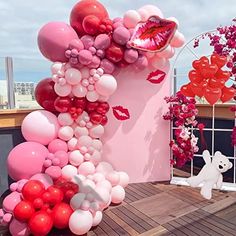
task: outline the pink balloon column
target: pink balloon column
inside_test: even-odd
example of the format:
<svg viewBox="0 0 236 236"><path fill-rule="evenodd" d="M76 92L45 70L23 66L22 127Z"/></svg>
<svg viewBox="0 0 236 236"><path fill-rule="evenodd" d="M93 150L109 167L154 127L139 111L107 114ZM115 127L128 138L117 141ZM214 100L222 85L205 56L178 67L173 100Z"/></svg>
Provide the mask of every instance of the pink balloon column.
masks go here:
<svg viewBox="0 0 236 236"><path fill-rule="evenodd" d="M51 22L42 27L38 35L38 45L41 52L45 57L53 62L51 69L51 77L44 80L36 90L36 97L46 110L35 111L26 116L21 127L25 142L15 147L10 153L7 161L8 173L15 182L10 187L12 193L3 200L3 207L0 211L0 224L9 225L10 233L15 236L38 235L47 235L53 227L60 229L69 228L75 235L82 235L101 222L104 210L112 203L117 204L121 203L125 197L125 188L129 182L129 177L126 173L114 170L110 163L102 161L102 152L103 144L101 139L105 132L105 126L108 121L106 114L109 109L108 99L116 90L118 85L115 76L122 68L129 66L129 70L142 70L148 67L158 69L149 75L148 80L153 83L159 83L165 78L165 73L161 69L169 67L169 60L174 54L174 48L182 46L184 42L184 36L177 31L178 21L172 17L165 20L162 13L156 6L147 5L137 10L132 10L125 12L124 17L110 20L106 9L98 2L94 0L82 0L76 4L71 13L70 21L71 26L61 22ZM161 75L159 79L155 81L152 77L157 74ZM129 118L127 109L121 108L126 112Z"/></svg>

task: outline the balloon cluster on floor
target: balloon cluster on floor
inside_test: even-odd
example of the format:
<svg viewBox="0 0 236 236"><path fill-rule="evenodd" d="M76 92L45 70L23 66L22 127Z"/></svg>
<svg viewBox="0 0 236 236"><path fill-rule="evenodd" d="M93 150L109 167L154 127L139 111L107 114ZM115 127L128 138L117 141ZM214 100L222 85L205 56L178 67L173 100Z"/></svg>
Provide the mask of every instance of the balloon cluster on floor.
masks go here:
<svg viewBox="0 0 236 236"><path fill-rule="evenodd" d="M15 236L40 235L48 235L52 228L63 229L69 228L75 235L82 235L88 232L90 228L99 224L102 219L102 211L112 203L117 205L125 199L125 192L124 188L128 185L129 177L126 173L114 170L110 164L102 161L102 149L103 145L101 138L105 131L104 127L108 121L107 114L109 108L108 99L117 90L117 82L114 76L122 68L129 66L130 70L142 70L149 66L159 71L150 74L148 81L159 84L164 78L164 74L160 71L170 65L168 59L174 55L174 48L182 46L184 42L184 37L177 29L178 23L175 18L164 19L161 11L155 6L147 5L137 10L126 11L123 18L110 19L106 10L100 3L94 0L82 0L76 4L72 10L70 18L70 25L62 22L51 22L42 27L38 35L38 45L41 52L45 57L53 62L51 69L52 76L43 80L37 85L35 92L36 101L46 110L34 111L24 118L21 129L26 142L17 145L9 154L7 164L9 175L15 182L10 185L11 193L3 200L3 207L0 211L0 223L9 226L10 233ZM129 111L121 106L113 107L116 118L118 114L121 110L129 118ZM150 77L158 74L160 78L156 81ZM126 120L122 115L120 120Z"/></svg>
<svg viewBox="0 0 236 236"><path fill-rule="evenodd" d="M235 90L233 87L229 87L225 86L226 82L229 80L231 75L229 71L226 71L222 69L227 63L227 57L223 56L213 53L210 58L210 62L207 57L203 56L198 60L193 61L192 65L194 69L189 72L190 83L186 84L181 87L181 91L185 96L192 97L198 96L200 98L204 96L207 101L213 106L219 99L224 103L232 99L235 95Z"/></svg>

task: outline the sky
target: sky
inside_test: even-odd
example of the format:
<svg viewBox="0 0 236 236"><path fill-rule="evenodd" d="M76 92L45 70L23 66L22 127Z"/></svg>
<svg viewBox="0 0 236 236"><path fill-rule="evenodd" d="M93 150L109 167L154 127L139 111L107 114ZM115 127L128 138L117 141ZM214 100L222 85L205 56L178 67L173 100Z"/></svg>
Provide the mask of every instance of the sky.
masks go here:
<svg viewBox="0 0 236 236"><path fill-rule="evenodd" d="M76 0L0 0L0 76L2 79L4 65L4 61L3 57L10 56L14 58L14 68L17 75L17 80L34 80L41 76L44 77L50 75L49 70L50 64L40 53L37 46L37 35L40 28L45 24L51 21L63 21L69 23L69 17L71 9L78 1ZM153 4L160 8L166 17L174 16L179 20L180 24L179 30L185 35L187 42L199 34L214 29L220 25L228 25L236 15L236 0L171 0L100 0L108 10L111 19L118 16L122 16L127 10L136 9L146 4ZM191 64L193 54L183 51L175 65L179 67L184 67ZM205 54L209 47L207 46L195 53ZM32 74L37 77L32 79Z"/></svg>

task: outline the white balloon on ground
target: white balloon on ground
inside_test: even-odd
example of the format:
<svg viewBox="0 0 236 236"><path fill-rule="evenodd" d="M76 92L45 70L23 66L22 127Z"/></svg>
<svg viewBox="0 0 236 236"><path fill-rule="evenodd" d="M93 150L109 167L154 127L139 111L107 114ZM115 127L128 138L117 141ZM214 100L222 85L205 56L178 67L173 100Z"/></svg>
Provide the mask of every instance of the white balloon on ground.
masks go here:
<svg viewBox="0 0 236 236"><path fill-rule="evenodd" d="M120 180L120 176L119 173L118 173L114 171L112 172L111 172L106 175L106 179L110 182L112 186L114 186L118 184Z"/></svg>
<svg viewBox="0 0 236 236"><path fill-rule="evenodd" d="M174 35L170 42L170 45L173 47L178 48L183 46L185 42L185 39L184 35L177 30Z"/></svg>
<svg viewBox="0 0 236 236"><path fill-rule="evenodd" d="M122 202L125 198L125 191L123 187L119 185L118 185L114 187L113 187L111 191L111 199L112 203L118 204Z"/></svg>
<svg viewBox="0 0 236 236"><path fill-rule="evenodd" d="M93 222L93 218L92 214L88 211L78 210L76 210L71 216L69 220L69 227L72 233L76 234L77 235L81 235L85 234L89 231L92 226Z"/></svg>
<svg viewBox="0 0 236 236"><path fill-rule="evenodd" d="M129 183L129 177L127 173L123 172L118 172L118 173L120 177L119 181L119 185L123 187L124 189Z"/></svg>
<svg viewBox="0 0 236 236"><path fill-rule="evenodd" d="M102 220L103 215L101 211L96 211L95 215L93 217L93 222L92 226L97 226L99 223L100 225L100 223Z"/></svg>

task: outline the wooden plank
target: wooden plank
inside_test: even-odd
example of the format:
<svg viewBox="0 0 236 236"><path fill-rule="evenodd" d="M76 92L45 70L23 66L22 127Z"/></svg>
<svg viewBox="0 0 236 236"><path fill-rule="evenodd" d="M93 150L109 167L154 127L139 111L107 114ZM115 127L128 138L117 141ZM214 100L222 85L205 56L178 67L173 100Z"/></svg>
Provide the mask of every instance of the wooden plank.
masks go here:
<svg viewBox="0 0 236 236"><path fill-rule="evenodd" d="M141 234L139 235L142 236L158 236L163 235L161 236L165 235L169 235L170 236L171 234L167 229L160 225L152 229Z"/></svg>
<svg viewBox="0 0 236 236"><path fill-rule="evenodd" d="M115 230L108 225L110 224L108 224L104 221L102 221L99 225L100 228L105 232L106 232L107 235L112 236L119 236L119 234L114 231Z"/></svg>
<svg viewBox="0 0 236 236"><path fill-rule="evenodd" d="M139 186L135 184L133 185L128 185L128 187L129 187L135 191L138 191L139 193L140 194L144 197L148 197L152 195L152 194L146 191L142 188Z"/></svg>
<svg viewBox="0 0 236 236"><path fill-rule="evenodd" d="M87 234L87 236L96 236L96 235L93 231L89 231Z"/></svg>
<svg viewBox="0 0 236 236"><path fill-rule="evenodd" d="M174 233L174 235L179 236L188 236L188 235L184 233L177 227L179 225L175 226L177 225L173 226L172 224L168 223L167 223L163 225L166 229L172 233Z"/></svg>
<svg viewBox="0 0 236 236"><path fill-rule="evenodd" d="M195 236L202 235L197 233L195 228L190 224L187 223L187 222L180 218L178 218L173 221L176 222L180 225L183 226L179 229L183 232L187 234L193 236ZM169 222L170 224L172 223L170 222Z"/></svg>
<svg viewBox="0 0 236 236"><path fill-rule="evenodd" d="M118 224L121 228L122 229L126 231L130 235L134 236L139 235L139 233L129 225L122 219L117 216L117 215L110 211L107 211L104 215L104 220L106 216L108 217ZM119 229L119 227L116 228Z"/></svg>
<svg viewBox="0 0 236 236"><path fill-rule="evenodd" d="M223 219L231 222L234 223L236 222L234 219L236 216L236 204L233 205L216 213L215 215L221 218L223 218Z"/></svg>
<svg viewBox="0 0 236 236"><path fill-rule="evenodd" d="M154 220L143 213L141 212L131 205L128 204L128 205L123 206L128 209L141 218L153 227L156 227L160 225L156 222Z"/></svg>
<svg viewBox="0 0 236 236"><path fill-rule="evenodd" d="M109 235L105 233L107 232L105 232L98 226L94 228L93 231L97 236L106 236Z"/></svg>
<svg viewBox="0 0 236 236"><path fill-rule="evenodd" d="M227 231L226 232L223 228L222 230L222 225L219 223L210 219L210 216L207 216L201 219L200 220L201 223L207 225L208 225L208 227L214 231L214 233L216 232L221 235L228 236L232 236L232 234ZM196 211L192 213L193 215L198 216L202 216L202 214L200 212Z"/></svg>
<svg viewBox="0 0 236 236"><path fill-rule="evenodd" d="M122 235L128 235L126 236L130 235L129 233L118 224L106 214L103 214L103 221L107 223L106 224L110 225L115 232L117 232L117 234Z"/></svg>
<svg viewBox="0 0 236 236"><path fill-rule="evenodd" d="M153 227L143 219L143 215L141 218L135 214L131 211L130 211L126 208L123 206L122 206L117 209L120 211L128 217L130 218L138 224L142 226L146 231L152 229Z"/></svg>
<svg viewBox="0 0 236 236"><path fill-rule="evenodd" d="M145 232L146 231L145 228L143 228L140 224L136 223L133 219L130 218L121 211L120 212L119 208L114 208L116 209L112 209L111 212L112 212L118 216L118 217L122 219L130 226L136 231L140 234L141 233Z"/></svg>
<svg viewBox="0 0 236 236"><path fill-rule="evenodd" d="M141 194L139 194L141 193L136 190L133 190L131 186L127 186L125 190L127 190L125 191L131 195L137 199L135 200L139 200L144 198L145 197L147 196L142 197L144 196Z"/></svg>
<svg viewBox="0 0 236 236"><path fill-rule="evenodd" d="M136 199L138 198L134 196L129 192L131 191L126 191L126 195L127 197L131 202L135 202L136 201L140 199Z"/></svg>
<svg viewBox="0 0 236 236"><path fill-rule="evenodd" d="M156 188L152 186L147 183L137 183L136 185L138 186L147 192L151 195L154 195L160 193L160 191Z"/></svg>

